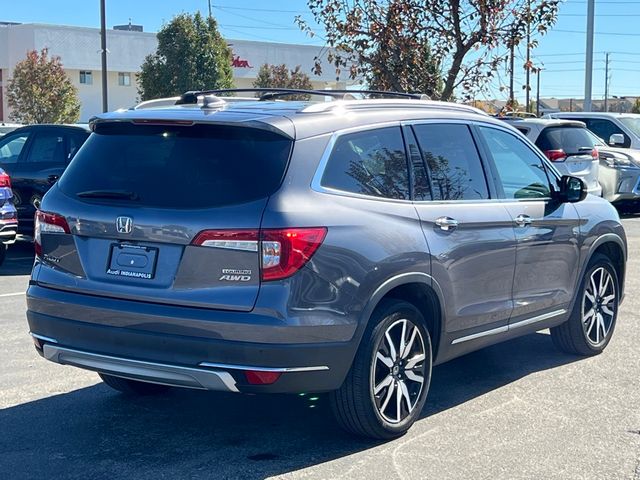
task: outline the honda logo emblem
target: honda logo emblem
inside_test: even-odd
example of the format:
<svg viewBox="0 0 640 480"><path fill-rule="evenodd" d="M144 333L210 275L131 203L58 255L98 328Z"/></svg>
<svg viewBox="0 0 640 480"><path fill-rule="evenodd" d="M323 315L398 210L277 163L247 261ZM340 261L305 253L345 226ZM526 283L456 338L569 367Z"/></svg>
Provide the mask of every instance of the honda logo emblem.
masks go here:
<svg viewBox="0 0 640 480"><path fill-rule="evenodd" d="M116 228L118 233L128 234L132 232L133 226L133 218L125 216L120 216L116 218Z"/></svg>

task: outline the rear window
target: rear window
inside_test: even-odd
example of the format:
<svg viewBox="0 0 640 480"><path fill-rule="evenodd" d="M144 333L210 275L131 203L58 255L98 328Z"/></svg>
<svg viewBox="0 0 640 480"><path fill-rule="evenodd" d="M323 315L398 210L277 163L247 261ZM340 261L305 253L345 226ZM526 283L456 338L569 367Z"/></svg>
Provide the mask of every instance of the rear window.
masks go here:
<svg viewBox="0 0 640 480"><path fill-rule="evenodd" d="M183 209L216 207L249 202L269 196L279 187L285 172L293 141L273 132L244 127L209 125L177 126L135 125L128 123L99 124L75 157L58 183L64 193L71 196L94 191L125 191L135 193L135 199L129 201L146 206ZM106 199L90 201L116 201Z"/></svg>
<svg viewBox="0 0 640 480"><path fill-rule="evenodd" d="M573 154L584 153L585 149L594 147L596 143L585 128L579 127L547 127L541 133L535 144L543 151L554 150L563 150L568 154Z"/></svg>

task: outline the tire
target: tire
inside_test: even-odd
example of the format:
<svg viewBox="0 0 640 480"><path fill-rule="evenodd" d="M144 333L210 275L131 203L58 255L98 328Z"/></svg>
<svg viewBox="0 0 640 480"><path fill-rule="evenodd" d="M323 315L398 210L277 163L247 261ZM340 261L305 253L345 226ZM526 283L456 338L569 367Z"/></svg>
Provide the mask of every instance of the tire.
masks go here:
<svg viewBox="0 0 640 480"><path fill-rule="evenodd" d="M171 388L166 385L145 382L123 378L106 374L98 373L103 382L112 388L127 395L138 396L155 395L165 393Z"/></svg>
<svg viewBox="0 0 640 480"><path fill-rule="evenodd" d="M580 285L571 315L567 321L559 326L551 329L552 340L556 347L567 353L585 356L592 356L601 353L607 346L613 334L617 319L619 300L619 283L615 269L611 261L606 255L596 254L590 261ZM601 286L601 280L605 285Z"/></svg>
<svg viewBox="0 0 640 480"><path fill-rule="evenodd" d="M6 258L8 246L0 243L0 266L3 264Z"/></svg>
<svg viewBox="0 0 640 480"><path fill-rule="evenodd" d="M330 399L332 409L338 423L346 431L359 436L387 440L402 436L419 417L427 397L431 375L432 359L431 340L423 316L415 306L407 302L393 299L382 301L373 313L350 370L341 388L331 394ZM405 338L405 350L401 348L401 335ZM386 333L394 346L392 351ZM374 384L379 389L376 396ZM398 406L398 396L400 396L400 410Z"/></svg>

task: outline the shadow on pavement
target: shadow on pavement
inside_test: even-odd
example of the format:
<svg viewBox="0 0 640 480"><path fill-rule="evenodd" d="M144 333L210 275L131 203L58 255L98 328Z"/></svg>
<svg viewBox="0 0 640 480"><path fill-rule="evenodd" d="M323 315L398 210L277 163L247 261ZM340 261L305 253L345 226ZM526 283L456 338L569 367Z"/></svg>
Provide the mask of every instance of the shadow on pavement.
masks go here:
<svg viewBox="0 0 640 480"><path fill-rule="evenodd" d="M19 241L9 246L6 258L4 262L0 267L0 276L8 276L29 275L33 266L34 256L34 250L33 243L25 241Z"/></svg>
<svg viewBox="0 0 640 480"><path fill-rule="evenodd" d="M320 464L371 448L380 443L351 437L339 430L332 419L326 396L253 396L176 390L162 397L127 398L100 384L0 410L0 471L11 472L11 478L177 478L237 478L260 479ZM437 414L511 383L533 372L549 369L578 360L555 350L548 335L535 334L476 352L435 368L430 394L424 413L425 417ZM65 366L64 375L73 375L76 370ZM430 422L428 417L419 422Z"/></svg>

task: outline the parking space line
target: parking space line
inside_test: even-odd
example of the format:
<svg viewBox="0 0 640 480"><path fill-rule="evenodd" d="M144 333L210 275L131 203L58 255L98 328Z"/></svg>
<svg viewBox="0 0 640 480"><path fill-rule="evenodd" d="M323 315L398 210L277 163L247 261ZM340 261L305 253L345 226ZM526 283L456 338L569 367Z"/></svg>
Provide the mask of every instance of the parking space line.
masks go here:
<svg viewBox="0 0 640 480"><path fill-rule="evenodd" d="M25 295L25 292L16 292L12 293L0 294L0 297L9 297L16 296Z"/></svg>

